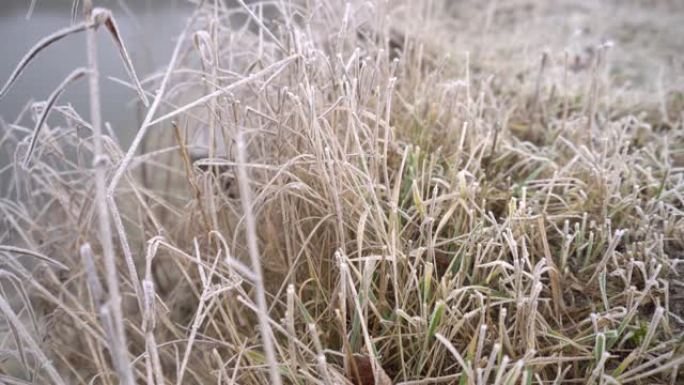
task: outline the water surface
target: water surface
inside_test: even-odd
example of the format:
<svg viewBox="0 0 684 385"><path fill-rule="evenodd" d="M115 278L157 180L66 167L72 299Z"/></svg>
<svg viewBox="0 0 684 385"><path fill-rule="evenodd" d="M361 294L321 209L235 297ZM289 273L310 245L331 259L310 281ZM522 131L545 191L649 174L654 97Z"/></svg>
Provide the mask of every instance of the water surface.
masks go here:
<svg viewBox="0 0 684 385"><path fill-rule="evenodd" d="M178 0L108 0L96 1L94 5L110 8L113 13L132 57L136 70L141 78L161 68L169 60L178 34L191 10L191 4ZM71 0L38 0L30 18L26 17L29 10L30 0L1 0L3 4L0 11L0 80L3 84L23 55L44 36L71 24ZM0 116L7 122L14 122L19 112L32 100L44 100L74 69L87 65L84 33L67 37L51 46L36 57L10 91L0 102ZM103 118L110 123L124 145L130 140L137 127L138 121L134 100L136 95L133 91L108 79L114 77L127 80L127 76L110 36L104 28L97 32L101 79L101 93ZM89 119L87 81L81 80L61 96L62 103L71 103L82 117ZM30 121L24 120L24 124L30 125Z"/></svg>

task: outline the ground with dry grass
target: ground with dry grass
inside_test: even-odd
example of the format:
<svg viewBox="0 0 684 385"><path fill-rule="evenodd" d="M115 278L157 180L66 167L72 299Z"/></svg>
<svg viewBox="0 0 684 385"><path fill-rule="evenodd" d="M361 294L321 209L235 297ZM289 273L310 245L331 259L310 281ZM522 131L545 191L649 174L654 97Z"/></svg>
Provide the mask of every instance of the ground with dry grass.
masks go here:
<svg viewBox="0 0 684 385"><path fill-rule="evenodd" d="M677 2L391 1L355 2L324 1L241 3L233 9L213 0L200 3L177 38L175 53L157 75L136 74L111 12L88 9L58 36L87 35L88 65L69 76L48 101L34 104L1 127L0 150L11 161L0 169L1 340L0 381L12 384L349 384L675 384L682 380L684 317L680 259L684 250L684 98L681 30L684 8ZM101 121L99 89L113 84L98 77L95 33L109 33L119 49L130 78L115 80L138 97L143 117L131 146L120 146L116 128ZM91 111L76 111L59 98L61 89L76 81L89 81ZM9 90L15 77L53 43L46 40L27 56L1 93Z"/></svg>

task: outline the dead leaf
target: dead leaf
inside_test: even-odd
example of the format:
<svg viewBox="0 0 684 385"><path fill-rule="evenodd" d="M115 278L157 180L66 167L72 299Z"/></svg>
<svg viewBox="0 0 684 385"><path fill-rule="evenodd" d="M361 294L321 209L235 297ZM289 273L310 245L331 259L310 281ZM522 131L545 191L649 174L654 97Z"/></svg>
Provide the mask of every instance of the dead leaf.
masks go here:
<svg viewBox="0 0 684 385"><path fill-rule="evenodd" d="M346 368L347 376L354 385L391 385L393 384L391 379L383 369L378 362L376 363L377 375L377 383L375 380L375 376L373 372L373 366L370 358L365 356L355 355L353 357L353 362L347 363Z"/></svg>

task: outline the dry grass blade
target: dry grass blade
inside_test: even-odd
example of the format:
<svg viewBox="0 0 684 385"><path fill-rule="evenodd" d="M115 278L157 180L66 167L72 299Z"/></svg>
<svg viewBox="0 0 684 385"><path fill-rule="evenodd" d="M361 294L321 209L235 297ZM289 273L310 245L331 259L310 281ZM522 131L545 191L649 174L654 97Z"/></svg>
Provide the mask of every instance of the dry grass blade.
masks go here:
<svg viewBox="0 0 684 385"><path fill-rule="evenodd" d="M275 35L271 32L269 28L264 25L264 18L257 15L254 12L243 0L237 0L238 2L247 13L250 17L261 29L261 30L266 32L272 40L283 52L287 52L286 49Z"/></svg>
<svg viewBox="0 0 684 385"><path fill-rule="evenodd" d="M125 172L142 142L146 134L148 129L152 124L150 123L154 117L165 95L166 89L171 75L174 70L183 46L187 32L191 25L193 19L190 19L180 35L163 76L161 83L151 106L146 113L145 118L141 126L137 131L135 136L119 165L108 187L108 193L112 195L119 181Z"/></svg>
<svg viewBox="0 0 684 385"><path fill-rule="evenodd" d="M29 8L28 9L25 17L28 21L32 16L37 2L37 0L30 0Z"/></svg>
<svg viewBox="0 0 684 385"><path fill-rule="evenodd" d="M95 259L90 244L86 243L81 246L80 250L81 261L85 269L86 278L89 286L91 296L96 307L97 306L101 306L105 292L99 279L95 265Z"/></svg>
<svg viewBox="0 0 684 385"><path fill-rule="evenodd" d="M461 382L467 381L467 383L473 383L474 378L471 366L468 364L458 352L458 351L449 340L437 332L434 337L442 344L446 347L448 351L452 354L459 364L463 370L463 374L461 374Z"/></svg>
<svg viewBox="0 0 684 385"><path fill-rule="evenodd" d="M79 79L87 74L88 70L84 68L79 68L74 71L68 76L63 81L53 92L46 101L45 104L33 130L33 134L30 140L29 146L24 159L23 166L27 168L34 150L42 127L52 110L52 108L61 94L65 91L67 86L71 83Z"/></svg>
<svg viewBox="0 0 684 385"><path fill-rule="evenodd" d="M115 19L109 10L101 8L97 8L93 10L93 18L98 25L104 25L110 33L114 42L117 47L125 69L131 80L135 86L139 97L145 107L149 107L149 102L140 82L133 65L133 63L125 46Z"/></svg>
<svg viewBox="0 0 684 385"><path fill-rule="evenodd" d="M80 0L73 0L72 3L70 14L71 14L71 20L72 24L75 23L78 17L78 13Z"/></svg>
<svg viewBox="0 0 684 385"><path fill-rule="evenodd" d="M60 262L43 254L36 251L22 248L9 245L0 245L0 251L2 251L30 256L64 270L69 270L69 268Z"/></svg>
<svg viewBox="0 0 684 385"><path fill-rule="evenodd" d="M266 302L266 297L257 236L256 223L254 217L252 206L252 192L249 185L250 179L247 172L246 159L246 145L244 141L242 132L238 132L236 140L237 156L238 180L240 192L240 198L245 217L246 235L249 255L255 280L254 285L256 289L256 302L258 310L259 328L269 369L270 384L277 385L283 384L279 371L275 353L273 332L268 322L268 306Z"/></svg>
<svg viewBox="0 0 684 385"><path fill-rule="evenodd" d="M22 321L16 315L9 304L1 295L0 298L0 310L4 316L18 333L36 357L37 361L41 363L42 367L46 372L53 384L60 385L66 385L66 382L62 378L51 362L43 353L40 347L30 334L25 328Z"/></svg>
<svg viewBox="0 0 684 385"><path fill-rule="evenodd" d="M0 99L4 97L16 80L30 63L40 52L54 43L70 35L95 27L94 23L82 22L60 30L42 39L32 47L29 51L19 62L6 82L0 90Z"/></svg>
<svg viewBox="0 0 684 385"><path fill-rule="evenodd" d="M149 122L146 126L151 126L168 120L193 108L204 104L219 96L226 94L239 87L247 84L261 78L269 73L274 72L286 66L296 59L300 55L293 55L274 63L260 71L243 78L229 85L203 96L160 117Z"/></svg>

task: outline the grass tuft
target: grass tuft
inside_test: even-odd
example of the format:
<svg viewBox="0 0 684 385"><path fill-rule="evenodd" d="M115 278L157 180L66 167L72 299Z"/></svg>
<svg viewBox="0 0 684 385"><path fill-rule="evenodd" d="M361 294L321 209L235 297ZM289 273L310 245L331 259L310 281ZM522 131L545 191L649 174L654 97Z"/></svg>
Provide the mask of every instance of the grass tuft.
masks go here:
<svg viewBox="0 0 684 385"><path fill-rule="evenodd" d="M220 1L197 2L167 64L159 72L139 79L111 11L83 2L84 19L42 40L23 58L0 92L3 97L41 50L78 32L86 32L88 67L75 70L46 101L33 104L11 124L0 122L0 158L10 162L0 168L0 382L15 384L390 384L678 384L684 364L684 301L681 257L684 252L684 121L676 79L653 94L646 85L622 82L630 74L625 52L605 41L576 52L571 45L540 45L534 36L504 36L523 19L542 26L561 11L552 7L493 1L484 9L473 2L393 1L239 1L233 8ZM122 85L136 91L143 116L131 145L124 148L100 113L100 88ZM100 82L95 32L103 24L112 36L130 79ZM91 112L85 119L58 98L71 82L88 76ZM673 2L671 12L684 12Z"/></svg>

